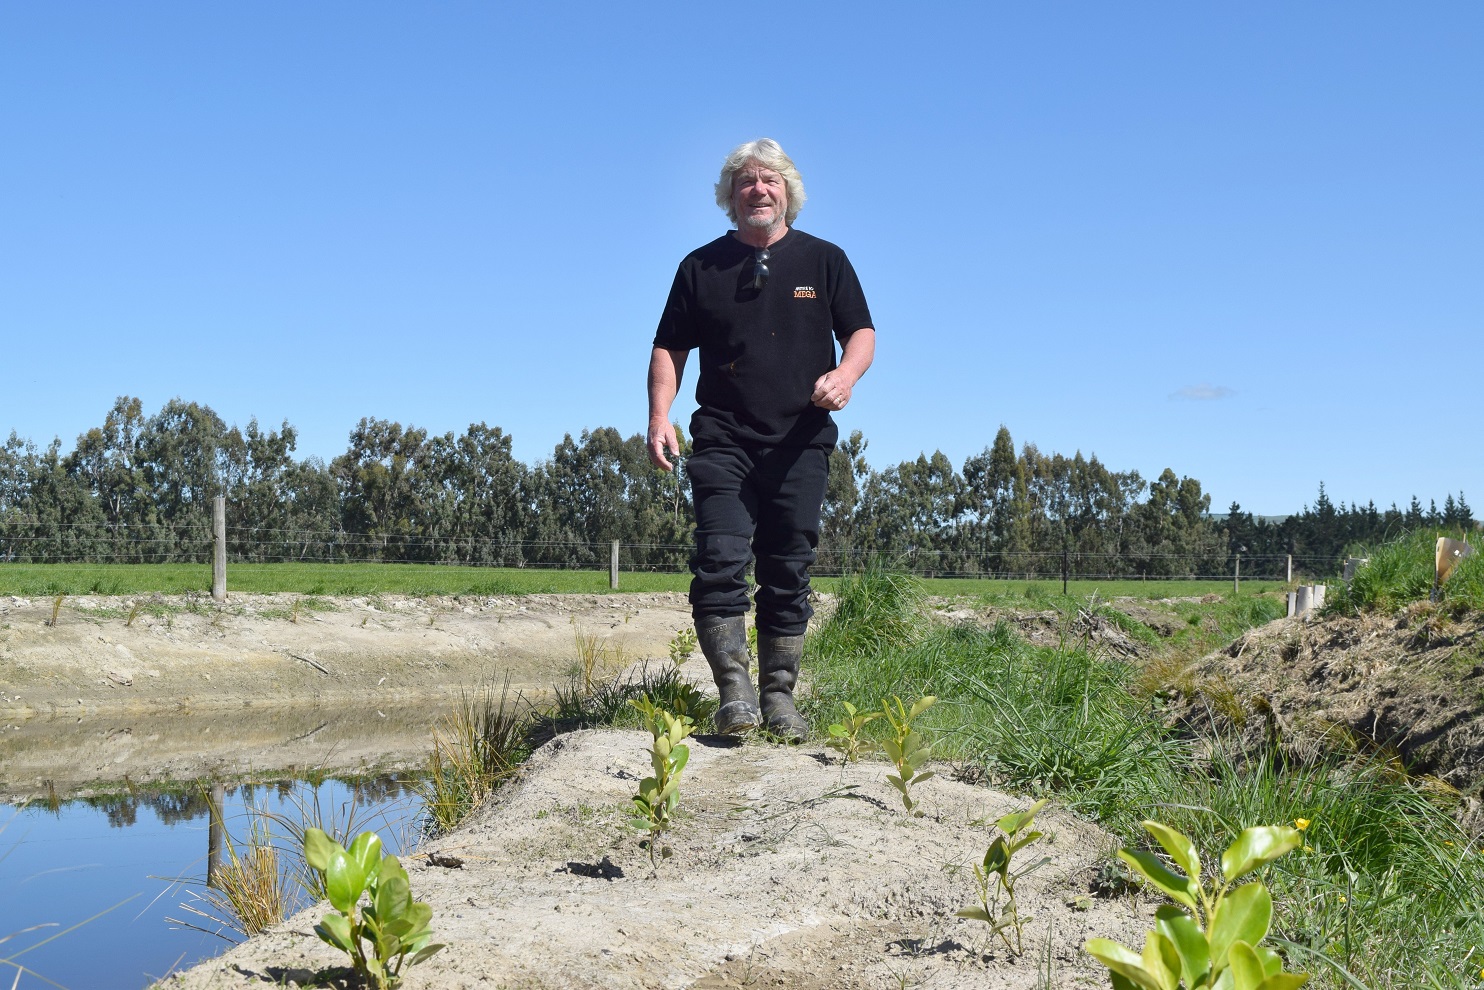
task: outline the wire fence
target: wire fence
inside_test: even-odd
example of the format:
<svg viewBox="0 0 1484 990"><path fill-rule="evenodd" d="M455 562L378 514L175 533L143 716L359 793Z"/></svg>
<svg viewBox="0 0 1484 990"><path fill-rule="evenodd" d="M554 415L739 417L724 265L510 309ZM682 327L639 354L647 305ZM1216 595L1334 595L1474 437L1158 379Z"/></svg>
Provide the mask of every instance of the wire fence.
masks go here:
<svg viewBox="0 0 1484 990"><path fill-rule="evenodd" d="M613 560L614 541L471 537L452 534L357 533L344 530L228 526L225 533L228 563L411 563L520 568L607 569ZM918 576L1037 580L1221 580L1232 578L1237 562L1220 546L1193 553L1127 552L1090 552L1058 548L1037 550L891 549L821 546L811 573L826 577L858 570L871 560ZM91 523L7 522L0 525L0 567L7 563L210 564L214 547L209 516L171 524L133 527ZM617 558L620 571L685 573L693 549L691 544L617 541ZM1338 569L1339 561L1325 557L1281 554L1243 554L1239 561L1243 579L1285 581L1295 574L1330 574Z"/></svg>

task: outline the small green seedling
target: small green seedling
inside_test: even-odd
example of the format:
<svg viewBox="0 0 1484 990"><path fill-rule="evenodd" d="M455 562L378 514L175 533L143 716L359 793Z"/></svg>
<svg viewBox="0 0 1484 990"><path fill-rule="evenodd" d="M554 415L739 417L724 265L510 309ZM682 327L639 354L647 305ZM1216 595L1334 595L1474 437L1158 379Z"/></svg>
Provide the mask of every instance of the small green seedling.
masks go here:
<svg viewBox="0 0 1484 990"><path fill-rule="evenodd" d="M918 698L909 711L898 697L882 702L882 709L892 728L892 736L882 742L882 747L896 768L897 774L887 774L887 779L901 794L905 810L915 817L921 817L923 813L917 809L918 802L911 797L911 787L934 776L934 771L920 771L921 766L930 758L934 743L912 727L912 723L919 715L936 702L936 697L929 695Z"/></svg>
<svg viewBox="0 0 1484 990"><path fill-rule="evenodd" d="M314 930L323 941L349 954L353 968L366 985L377 990L390 990L400 984L402 968L424 961L444 947L440 944L429 944L432 909L427 903L412 901L407 873L394 855L382 855L382 843L375 833L365 832L356 837L347 850L320 829L311 827L304 830L304 863L317 872L333 909Z"/></svg>
<svg viewBox="0 0 1484 990"><path fill-rule="evenodd" d="M650 752L654 775L641 781L637 794L632 799L637 814L628 821L632 827L649 832L648 847L652 865L657 867L657 848L660 838L671 826L678 799L679 778L688 760L689 748L682 741L694 732L694 720L683 712L677 716L655 706L646 693L638 699L631 699L629 704L642 714L654 740ZM667 845L658 851L661 858L669 858L673 853Z"/></svg>
<svg viewBox="0 0 1484 990"><path fill-rule="evenodd" d="M65 597L65 593L57 593L54 598L52 605L51 615L47 625L55 628L58 624L60 609Z"/></svg>
<svg viewBox="0 0 1484 990"><path fill-rule="evenodd" d="M841 722L829 725L828 730L830 737L825 746L838 750L842 756L842 767L852 761L858 761L863 754L873 751L877 747L873 741L860 735L862 728L871 721L882 716L880 710L859 715L856 708L849 702L842 702L847 714Z"/></svg>
<svg viewBox="0 0 1484 990"><path fill-rule="evenodd" d="M1157 821L1144 821L1143 826L1158 841L1178 869L1171 869L1153 853L1124 849L1117 855L1135 871L1177 903L1157 909L1155 929L1147 934L1142 955L1109 939L1091 939L1083 947L1110 970L1112 990L1295 990L1307 983L1309 975L1285 973L1280 955L1259 943L1268 934L1272 915L1271 895L1261 880L1233 887L1236 880L1303 845L1300 830L1285 826L1262 826L1245 829L1221 856L1222 883L1209 890L1201 883L1201 864L1193 843L1181 833Z"/></svg>
<svg viewBox="0 0 1484 990"><path fill-rule="evenodd" d="M676 632L669 645L669 656L673 664L678 667L690 659L698 645L697 636L693 628L682 628Z"/></svg>
<svg viewBox="0 0 1484 990"><path fill-rule="evenodd" d="M1049 802L1044 798L1026 810L1005 815L996 822L997 827L1003 834L995 837L988 848L982 864L976 864L974 870L979 890L980 906L960 909L955 916L984 921L1005 943L1007 949L1017 955L1023 954L1023 926L1025 919L1019 914L1015 898L1014 885L1019 879L1049 862L1048 856L1013 871L1011 867L1014 854L1044 836L1040 830L1025 831L1033 822L1035 817ZM1012 927L1016 936L1013 945L1005 931ZM1004 908L999 907L1002 893L1005 898Z"/></svg>

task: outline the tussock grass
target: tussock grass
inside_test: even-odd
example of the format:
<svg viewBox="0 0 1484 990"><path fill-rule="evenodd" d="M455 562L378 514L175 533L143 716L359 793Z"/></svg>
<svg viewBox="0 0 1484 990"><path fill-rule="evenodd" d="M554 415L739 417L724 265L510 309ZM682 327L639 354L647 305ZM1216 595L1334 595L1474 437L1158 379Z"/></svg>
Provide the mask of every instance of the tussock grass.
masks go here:
<svg viewBox="0 0 1484 990"><path fill-rule="evenodd" d="M427 775L422 788L428 822L427 831L437 835L454 829L489 795L514 778L530 749L528 735L535 715L518 691L512 698L508 675L498 691L488 682L461 693L458 701L432 730L433 747L429 759Z"/></svg>
<svg viewBox="0 0 1484 990"><path fill-rule="evenodd" d="M1308 849L1274 865L1266 876L1275 896L1278 943L1291 956L1291 968L1311 971L1315 988L1382 990L1477 987L1484 943L1484 855L1454 820L1457 796L1409 777L1394 763L1344 752L1308 765L1288 764L1274 751L1253 756L1217 738L1214 755L1203 755L1164 725L1154 699L1140 702L1131 690L1135 672L1117 659L1099 654L1069 632L1057 646L1030 645L1011 626L932 628L903 621L914 594L909 582L870 579L846 585L838 611L813 639L807 667L815 695L807 709L819 720L843 716L842 700L867 710L889 695L936 694L940 700L923 718L944 737L938 751L976 767L997 784L1052 799L1092 818L1127 841L1139 841L1143 818L1161 819L1193 837L1210 863L1244 826L1308 821ZM1202 636L1229 636L1275 616L1269 596L1244 596L1191 609ZM849 630L832 628L843 621L858 624Z"/></svg>

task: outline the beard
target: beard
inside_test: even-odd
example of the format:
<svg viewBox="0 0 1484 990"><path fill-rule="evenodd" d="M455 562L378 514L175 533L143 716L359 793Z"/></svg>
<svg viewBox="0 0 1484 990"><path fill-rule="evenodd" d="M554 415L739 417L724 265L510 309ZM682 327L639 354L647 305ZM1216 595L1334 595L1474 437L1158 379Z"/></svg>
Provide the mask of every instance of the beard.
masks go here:
<svg viewBox="0 0 1484 990"><path fill-rule="evenodd" d="M783 225L785 220L783 213L774 209L766 217L750 213L743 216L739 219L739 226L744 226L757 230L764 231L771 234Z"/></svg>

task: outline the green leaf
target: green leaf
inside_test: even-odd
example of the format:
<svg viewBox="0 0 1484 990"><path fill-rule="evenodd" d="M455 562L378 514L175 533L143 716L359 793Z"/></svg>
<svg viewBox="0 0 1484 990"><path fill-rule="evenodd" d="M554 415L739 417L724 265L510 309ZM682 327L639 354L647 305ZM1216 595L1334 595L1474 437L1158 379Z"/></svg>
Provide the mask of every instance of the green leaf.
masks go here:
<svg viewBox="0 0 1484 990"><path fill-rule="evenodd" d="M327 896L333 906L344 914L349 915L364 890L366 879L363 869L352 858L347 851L337 851L332 857L325 872Z"/></svg>
<svg viewBox="0 0 1484 990"><path fill-rule="evenodd" d="M1178 831L1157 821L1147 820L1142 823L1144 828L1157 840L1175 862L1192 881L1192 886L1199 886L1201 870L1200 859L1192 842Z"/></svg>
<svg viewBox="0 0 1484 990"><path fill-rule="evenodd" d="M981 907L971 907L958 910L954 916L981 921L988 923L992 923L992 919L986 910Z"/></svg>
<svg viewBox="0 0 1484 990"><path fill-rule="evenodd" d="M1044 833L1037 830L1033 830L1023 835L1018 837L1010 845L1010 851L1012 855L1031 843L1042 837Z"/></svg>
<svg viewBox="0 0 1484 990"><path fill-rule="evenodd" d="M1297 829L1286 826L1260 826L1244 829L1233 844L1223 853L1221 862L1223 875L1229 883L1301 846L1303 842L1302 833Z"/></svg>
<svg viewBox="0 0 1484 990"><path fill-rule="evenodd" d="M363 832L354 839L347 852L350 857L359 867L364 877L369 878L375 876L378 871L383 855L381 839L375 832Z"/></svg>
<svg viewBox="0 0 1484 990"><path fill-rule="evenodd" d="M321 829L312 827L304 830L304 851L305 861L308 866L323 873L327 869L330 859L334 852L344 850Z"/></svg>
<svg viewBox="0 0 1484 990"><path fill-rule="evenodd" d="M906 716L908 720L914 719L928 708L935 704L937 697L929 695L920 698L914 704Z"/></svg>
<svg viewBox="0 0 1484 990"><path fill-rule="evenodd" d="M1262 963L1248 942L1239 939L1231 943L1228 954L1228 961L1232 974L1234 990L1258 990L1266 979Z"/></svg>
<svg viewBox="0 0 1484 990"><path fill-rule="evenodd" d="M1008 846L1003 837L997 837L990 845L987 850L983 862L984 874L1000 873L1007 867L1010 861L1010 854Z"/></svg>
<svg viewBox="0 0 1484 990"><path fill-rule="evenodd" d="M1177 950L1181 961L1181 972L1187 988L1203 985L1211 966L1209 945L1206 937L1189 914L1177 907L1163 904L1155 913L1157 928L1167 937Z"/></svg>
<svg viewBox="0 0 1484 990"><path fill-rule="evenodd" d="M432 956L442 949L446 947L446 944L439 943L426 946L419 950L413 955L408 960L409 965L415 965L424 961Z"/></svg>
<svg viewBox="0 0 1484 990"><path fill-rule="evenodd" d="M1132 984L1145 990L1168 990L1157 981L1157 977L1144 969L1142 957L1119 943L1108 939L1094 938L1084 943L1084 949L1116 975L1121 975Z"/></svg>
<svg viewBox="0 0 1484 990"><path fill-rule="evenodd" d="M689 755L689 747L683 744L678 744L675 748L673 754L674 766L671 772L673 775L678 776L687 764Z"/></svg>
<svg viewBox="0 0 1484 990"><path fill-rule="evenodd" d="M349 919L342 914L328 914L314 929L321 939L327 943L348 953L352 952L351 925Z"/></svg>
<svg viewBox="0 0 1484 990"><path fill-rule="evenodd" d="M1246 943L1249 951L1266 936L1271 922L1272 906L1270 894L1262 882L1254 882L1228 892L1218 903L1211 918L1209 938L1213 968L1220 969L1226 965L1228 950L1238 941Z"/></svg>
<svg viewBox="0 0 1484 990"><path fill-rule="evenodd" d="M1029 808L1021 811L1008 814L998 820L997 827L1011 836L1032 822L1037 814L1049 803L1049 799L1042 799Z"/></svg>
<svg viewBox="0 0 1484 990"><path fill-rule="evenodd" d="M1175 946L1164 934L1156 930L1146 934L1146 941L1142 957L1144 970L1152 975L1163 990L1177 990L1181 971L1181 961Z"/></svg>
<svg viewBox="0 0 1484 990"><path fill-rule="evenodd" d="M1188 907L1193 911L1197 909L1196 899L1193 893L1193 887L1188 878L1170 871L1157 856L1144 851L1124 849L1118 853L1119 858L1154 885L1177 902Z"/></svg>
<svg viewBox="0 0 1484 990"><path fill-rule="evenodd" d="M384 880L378 885L374 901L375 910L379 918L388 921L399 918L405 913L412 903L409 885L406 877L393 877L388 880Z"/></svg>

